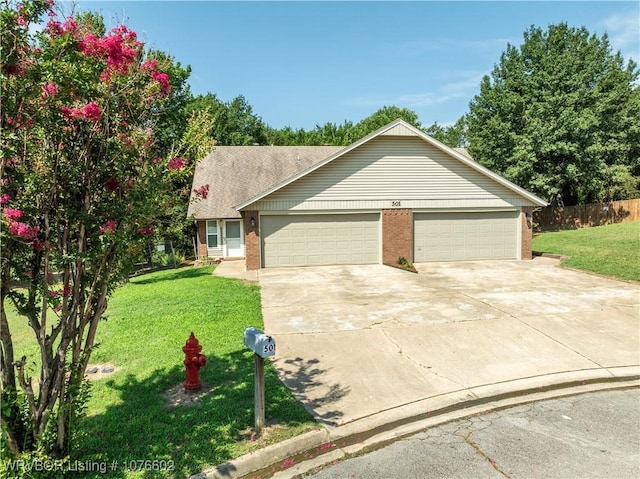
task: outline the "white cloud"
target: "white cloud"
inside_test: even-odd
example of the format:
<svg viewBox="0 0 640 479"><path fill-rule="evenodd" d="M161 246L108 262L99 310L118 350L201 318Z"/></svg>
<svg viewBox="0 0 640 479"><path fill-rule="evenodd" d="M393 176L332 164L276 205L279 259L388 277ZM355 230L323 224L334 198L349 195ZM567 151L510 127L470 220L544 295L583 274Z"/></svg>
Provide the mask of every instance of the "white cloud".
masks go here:
<svg viewBox="0 0 640 479"><path fill-rule="evenodd" d="M620 50L625 57L631 58L637 63L640 59L640 13L632 11L630 12L620 13L611 15L603 20L603 24L607 31L611 45L615 51Z"/></svg>
<svg viewBox="0 0 640 479"><path fill-rule="evenodd" d="M394 105L413 109L426 107L462 98L471 99L473 95L477 93L484 72L470 71L461 71L459 72L450 72L439 75L444 79L455 79L452 81L444 82L432 91L427 91L407 93L401 94L394 97L360 97L353 99L350 103L355 105L366 106L375 106Z"/></svg>

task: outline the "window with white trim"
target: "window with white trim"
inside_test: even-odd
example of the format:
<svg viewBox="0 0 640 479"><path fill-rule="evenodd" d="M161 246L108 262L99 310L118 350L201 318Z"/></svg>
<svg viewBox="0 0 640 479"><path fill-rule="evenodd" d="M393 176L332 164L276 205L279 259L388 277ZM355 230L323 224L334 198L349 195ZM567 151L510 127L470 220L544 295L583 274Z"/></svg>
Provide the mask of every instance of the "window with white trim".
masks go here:
<svg viewBox="0 0 640 479"><path fill-rule="evenodd" d="M216 220L207 220L207 247L214 248L218 247L218 224Z"/></svg>

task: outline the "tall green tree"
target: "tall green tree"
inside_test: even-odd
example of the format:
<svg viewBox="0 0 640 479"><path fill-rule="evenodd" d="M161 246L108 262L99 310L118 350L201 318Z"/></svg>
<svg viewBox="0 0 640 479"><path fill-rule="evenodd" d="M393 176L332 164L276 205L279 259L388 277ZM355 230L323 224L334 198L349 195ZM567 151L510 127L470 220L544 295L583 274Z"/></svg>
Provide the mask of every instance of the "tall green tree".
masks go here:
<svg viewBox="0 0 640 479"><path fill-rule="evenodd" d="M256 143L264 145L267 141L266 132L267 128L261 118L253 112L253 108L247 101L244 96L240 95L228 102L221 101L215 94L209 93L205 95L199 95L191 99L184 112L188 115L198 111L209 110L214 120L214 125L209 133L217 145L226 146L246 146Z"/></svg>
<svg viewBox="0 0 640 479"><path fill-rule="evenodd" d="M391 122L398 119L403 119L403 120L419 129L422 129L417 113L412 110L395 106L384 106L369 116L354 125L347 138L348 143L354 142L363 137L373 132Z"/></svg>
<svg viewBox="0 0 640 479"><path fill-rule="evenodd" d="M424 128L425 133L448 146L455 148L458 147L467 147L466 130L466 118L464 115L452 125L446 126L439 125L437 122L426 128Z"/></svg>
<svg viewBox="0 0 640 479"><path fill-rule="evenodd" d="M637 65L632 61L625 62L620 52L613 53L607 35L600 37L590 34L586 28L571 28L565 23L550 26L546 31L534 26L524 33L524 42L519 48L509 44L490 75L483 78L479 93L471 102L467 120L469 149L475 160L553 203L574 204L626 198L637 194L639 169L638 150L640 126L640 103Z"/></svg>

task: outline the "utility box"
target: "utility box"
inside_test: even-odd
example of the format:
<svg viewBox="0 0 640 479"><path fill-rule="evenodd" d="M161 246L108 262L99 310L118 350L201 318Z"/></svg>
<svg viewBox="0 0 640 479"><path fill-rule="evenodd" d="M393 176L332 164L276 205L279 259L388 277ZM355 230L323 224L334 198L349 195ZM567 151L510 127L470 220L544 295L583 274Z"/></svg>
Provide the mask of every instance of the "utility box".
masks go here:
<svg viewBox="0 0 640 479"><path fill-rule="evenodd" d="M262 358L274 356L276 351L276 346L275 341L272 337L267 335L262 331L254 327L247 327L244 332L244 345L246 346L256 354Z"/></svg>

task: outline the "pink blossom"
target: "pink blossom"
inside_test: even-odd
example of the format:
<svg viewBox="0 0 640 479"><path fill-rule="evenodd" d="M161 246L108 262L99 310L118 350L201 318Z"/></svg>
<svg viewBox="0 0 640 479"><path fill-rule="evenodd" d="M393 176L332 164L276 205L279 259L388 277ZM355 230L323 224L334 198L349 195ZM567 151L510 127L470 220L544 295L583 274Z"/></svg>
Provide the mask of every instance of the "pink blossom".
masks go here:
<svg viewBox="0 0 640 479"><path fill-rule="evenodd" d="M148 71L152 72L157 70L157 60L155 59L150 59L145 61L141 64L140 69L144 71Z"/></svg>
<svg viewBox="0 0 640 479"><path fill-rule="evenodd" d="M22 217L23 216L23 212L22 211L18 209L8 208L4 208L3 213L8 222L12 222L16 221Z"/></svg>
<svg viewBox="0 0 640 479"><path fill-rule="evenodd" d="M169 76L165 73L154 71L151 75L152 79L160 84L163 94L168 95L171 90L169 83Z"/></svg>
<svg viewBox="0 0 640 479"><path fill-rule="evenodd" d="M74 18L67 18L63 25L63 29L66 33L70 33L74 34L76 33L78 29L78 25Z"/></svg>
<svg viewBox="0 0 640 479"><path fill-rule="evenodd" d="M205 184L196 189L193 190L196 195L201 197L203 199L207 199L209 190L209 184Z"/></svg>
<svg viewBox="0 0 640 479"><path fill-rule="evenodd" d="M163 161L161 157L156 157L153 159L153 163L155 164L159 163Z"/></svg>
<svg viewBox="0 0 640 479"><path fill-rule="evenodd" d="M94 35L90 33L85 34L79 46L81 51L87 56L98 56L104 58L107 64L107 68L101 75L102 81L108 81L113 73L117 73L126 74L131 65L137 60L143 43L137 41L135 32L131 32L124 26L113 28L104 38L98 38Z"/></svg>
<svg viewBox="0 0 640 479"><path fill-rule="evenodd" d="M100 233L103 234L114 234L117 226L115 221L114 220L110 220L106 222L100 227Z"/></svg>
<svg viewBox="0 0 640 479"><path fill-rule="evenodd" d="M28 23L28 19L21 15L19 15L16 17L16 21L19 26L26 26Z"/></svg>
<svg viewBox="0 0 640 479"><path fill-rule="evenodd" d="M91 102L84 106L82 110L84 118L88 120L95 121L100 120L101 116L101 111L98 105L94 102Z"/></svg>
<svg viewBox="0 0 640 479"><path fill-rule="evenodd" d="M184 159L178 157L174 157L169 160L168 164L168 168L171 170L179 171L180 170L185 166L186 162Z"/></svg>
<svg viewBox="0 0 640 479"><path fill-rule="evenodd" d="M38 232L38 227L31 227L21 222L14 221L9 224L9 230L10 234L21 237L26 240L34 240Z"/></svg>
<svg viewBox="0 0 640 479"><path fill-rule="evenodd" d="M61 106L61 111L64 117L68 119L83 119L91 121L98 121L101 117L101 111L98 105L94 102L90 102L81 108L71 108L65 105Z"/></svg>
<svg viewBox="0 0 640 479"><path fill-rule="evenodd" d="M60 295L60 292L58 291L54 291L52 290L48 292L47 296L50 298L55 298Z"/></svg>
<svg viewBox="0 0 640 479"><path fill-rule="evenodd" d="M138 232L144 235L150 236L154 234L154 227L151 225L147 225L149 226L143 227L138 229Z"/></svg>
<svg viewBox="0 0 640 479"><path fill-rule="evenodd" d="M87 56L93 56L99 54L101 50L101 44L99 39L92 33L89 32L84 35L83 39L79 45L80 50Z"/></svg>
<svg viewBox="0 0 640 479"><path fill-rule="evenodd" d="M61 111L63 115L66 119L74 119L78 117L79 115L79 110L70 108L69 106L64 105L61 107Z"/></svg>
<svg viewBox="0 0 640 479"><path fill-rule="evenodd" d="M71 289L69 285L65 285L62 291L63 296L67 297L70 296L71 292Z"/></svg>
<svg viewBox="0 0 640 479"><path fill-rule="evenodd" d="M47 84L42 86L42 94L43 98L47 98L53 96L58 93L59 89L59 86L51 81L50 80Z"/></svg>
<svg viewBox="0 0 640 479"><path fill-rule="evenodd" d="M9 202L11 198L9 194L5 193L1 196L0 197L0 205L3 204L5 204Z"/></svg>
<svg viewBox="0 0 640 479"><path fill-rule="evenodd" d="M56 313L61 311L62 309L62 305L58 305L54 307L54 312L56 312Z"/></svg>
<svg viewBox="0 0 640 479"><path fill-rule="evenodd" d="M64 33L64 30L61 23L59 21L55 20L51 17L46 26L45 31L51 35L53 37L61 35Z"/></svg>

